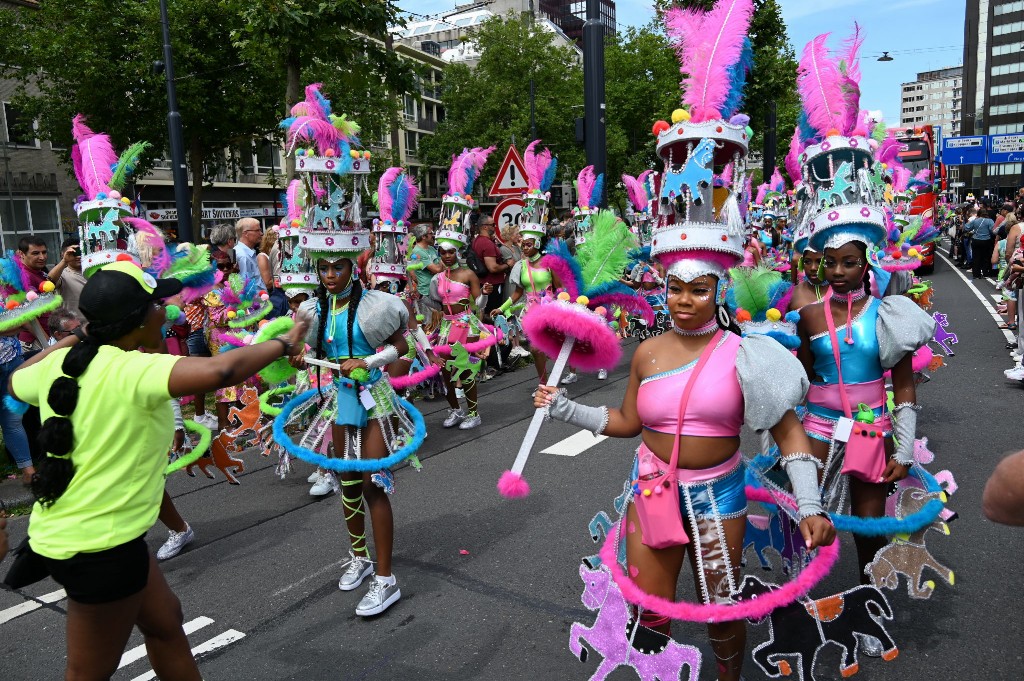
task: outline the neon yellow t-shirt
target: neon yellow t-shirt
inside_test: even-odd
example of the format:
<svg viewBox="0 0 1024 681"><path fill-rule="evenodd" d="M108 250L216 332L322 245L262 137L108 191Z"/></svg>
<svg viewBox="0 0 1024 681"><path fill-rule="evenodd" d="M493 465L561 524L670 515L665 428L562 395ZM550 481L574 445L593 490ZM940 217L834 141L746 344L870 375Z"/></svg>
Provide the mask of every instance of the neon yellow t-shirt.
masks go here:
<svg viewBox="0 0 1024 681"><path fill-rule="evenodd" d="M97 552L117 546L146 533L156 521L163 493L167 451L173 436L174 423L168 384L171 370L179 356L127 352L111 346L102 346L79 380L79 399L71 418L74 430L74 446L71 457L76 471L65 493L49 508L34 504L28 530L33 551L53 559L67 559L80 552ZM62 375L61 365L68 350L58 350L32 366L14 372L12 380L13 393L23 401L39 407L42 422L55 414L46 402L51 383Z"/></svg>

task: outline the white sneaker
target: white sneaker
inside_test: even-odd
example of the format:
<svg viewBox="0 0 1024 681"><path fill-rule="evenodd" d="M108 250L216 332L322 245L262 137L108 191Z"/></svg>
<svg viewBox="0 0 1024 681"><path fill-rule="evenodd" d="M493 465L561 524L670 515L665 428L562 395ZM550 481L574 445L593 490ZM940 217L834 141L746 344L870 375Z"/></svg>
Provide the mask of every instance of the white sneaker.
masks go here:
<svg viewBox="0 0 1024 681"><path fill-rule="evenodd" d="M475 413L469 413L459 426L459 429L464 430L472 429L478 427L482 421L480 416Z"/></svg>
<svg viewBox="0 0 1024 681"><path fill-rule="evenodd" d="M396 580L394 584L388 584L378 577L374 577L366 594L357 606L355 611L358 616L370 616L382 613L402 596Z"/></svg>
<svg viewBox="0 0 1024 681"><path fill-rule="evenodd" d="M1020 364L1016 364L1015 366L1011 368L1004 371L1004 375L1009 376L1020 371L1024 367Z"/></svg>
<svg viewBox="0 0 1024 681"><path fill-rule="evenodd" d="M200 416L196 416L193 420L194 422L211 430L212 431L219 431L219 422L217 417L212 414L204 414Z"/></svg>
<svg viewBox="0 0 1024 681"><path fill-rule="evenodd" d="M607 379L608 373L609 372L605 369L600 369L597 375L597 379L599 380L603 380Z"/></svg>
<svg viewBox="0 0 1024 681"><path fill-rule="evenodd" d="M310 496L324 496L340 490L340 487L333 473L325 470L318 478L309 491Z"/></svg>
<svg viewBox="0 0 1024 681"><path fill-rule="evenodd" d="M521 358L525 358L530 356L529 352L520 346L515 346L510 350L509 355L510 357Z"/></svg>
<svg viewBox="0 0 1024 681"><path fill-rule="evenodd" d="M578 375L574 372L568 374L562 378L561 383L563 385L568 385L578 382Z"/></svg>
<svg viewBox="0 0 1024 681"><path fill-rule="evenodd" d="M443 423L443 428L450 428L455 426L462 422L467 416L466 412L462 409L454 409L448 408L448 416Z"/></svg>
<svg viewBox="0 0 1024 681"><path fill-rule="evenodd" d="M356 589L363 581L368 576L372 575L374 571L372 563L369 558L361 556L356 556L350 550L350 560L345 571L339 580L339 589L343 591L350 591Z"/></svg>
<svg viewBox="0 0 1024 681"><path fill-rule="evenodd" d="M188 544L194 541L194 533L191 527L186 522L186 530L182 532L169 531L169 537L156 553L157 559L162 561L172 558L180 553L183 548Z"/></svg>
<svg viewBox="0 0 1024 681"><path fill-rule="evenodd" d="M321 475L321 470L318 468L309 475L307 479L307 483L313 484L318 480Z"/></svg>
<svg viewBox="0 0 1024 681"><path fill-rule="evenodd" d="M1010 380L1024 380L1024 367L1021 367L1015 371L1005 373L1006 378Z"/></svg>

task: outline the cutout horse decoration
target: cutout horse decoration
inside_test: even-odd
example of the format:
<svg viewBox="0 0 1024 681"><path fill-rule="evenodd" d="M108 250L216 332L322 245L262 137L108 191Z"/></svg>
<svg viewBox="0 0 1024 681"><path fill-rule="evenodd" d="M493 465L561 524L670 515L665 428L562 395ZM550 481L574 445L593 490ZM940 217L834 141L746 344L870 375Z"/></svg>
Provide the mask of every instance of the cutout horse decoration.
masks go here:
<svg viewBox="0 0 1024 681"><path fill-rule="evenodd" d="M747 525L744 537L744 562L747 549L752 547L763 569L772 571L773 567L769 551L777 554L781 561L781 572L788 575L794 562L794 557L802 554L802 536L798 542L799 532L789 518L781 518L777 512L766 516L753 514L747 514Z"/></svg>
<svg viewBox="0 0 1024 681"><path fill-rule="evenodd" d="M921 469L926 465L934 462L935 458L934 454L928 447L928 440L926 436L915 440L914 453L915 461ZM957 492L958 488L955 478L951 471L944 469L932 475L948 498ZM899 489L912 489L927 490L917 471L918 467L914 467L907 477L897 483ZM892 493L886 500L886 514L897 518L900 496ZM945 506L939 516L947 524L958 518L958 513ZM947 499L939 499L946 503Z"/></svg>
<svg viewBox="0 0 1024 681"><path fill-rule="evenodd" d="M241 484L234 475L244 472L244 462L240 459L232 457L231 453L244 451L244 445L257 446L261 443L259 426L261 417L257 390L249 385L244 385L240 399L243 405L242 409L232 406L229 411L229 423L233 426L223 430L213 439L208 453L186 468L187 474L195 478L195 467L199 468L209 479L216 477L207 469L211 466L216 467L223 473L229 484L236 485Z"/></svg>
<svg viewBox="0 0 1024 681"><path fill-rule="evenodd" d="M939 562L926 548L924 536L930 529L945 535L950 535L949 527L939 519L910 535L896 535L891 542L882 548L864 570L876 587L895 589L899 586L899 575L906 575L908 594L914 599L928 599L934 591L935 581L922 579L926 567L938 573L951 587L954 583L954 572ZM913 487L900 489L897 517L904 517L921 510L928 501L940 498L943 493L929 493L924 490Z"/></svg>
<svg viewBox="0 0 1024 681"><path fill-rule="evenodd" d="M818 193L819 206L822 210L849 203L849 199L846 192L855 185L851 177L852 163L848 161L844 161L839 167L832 179L831 187L827 189L819 188Z"/></svg>
<svg viewBox="0 0 1024 681"><path fill-rule="evenodd" d="M101 223L88 225L87 237L90 241L94 240L98 240L101 245L111 244L116 243L119 227L116 221L120 218L118 209L110 209L105 214Z"/></svg>
<svg viewBox="0 0 1024 681"><path fill-rule="evenodd" d="M612 530L614 523L605 511L600 511L593 518L588 526L591 538L596 543L602 546L608 533ZM623 486L623 491L613 502L616 513L620 516L624 515L626 506L630 497L630 483L628 479ZM599 554L595 554L582 559L583 563L594 570L601 565L602 561ZM625 560L625 544L620 545L620 559Z"/></svg>
<svg viewBox="0 0 1024 681"><path fill-rule="evenodd" d="M893 620L893 614L888 602L880 590L872 585L861 585L844 592L818 600L799 601L772 611L769 615L769 640L755 647L751 655L755 662L768 677L792 676L795 668L797 681L815 681L814 668L818 653L832 642L842 648L841 675L846 678L859 672L858 651L858 638L873 637L881 642L883 660L892 661L898 654L897 647L880 620ZM778 588L776 585L764 583L752 575L746 575L733 596L745 600L755 598Z"/></svg>
<svg viewBox="0 0 1024 681"><path fill-rule="evenodd" d="M698 681L701 660L700 651L695 647L678 643L666 635L635 623L630 616L630 609L607 569L591 570L581 565L579 570L586 587L580 599L588 609L598 611L597 619L591 628L579 623L573 623L570 630L570 651L582 661L586 662L589 652L583 645L584 641L603 656L603 660L591 677L590 681L601 681L620 666L631 666L643 681L674 681L680 679L684 665L689 667L688 681Z"/></svg>
<svg viewBox="0 0 1024 681"><path fill-rule="evenodd" d="M703 138L692 151L683 166L679 171L670 170L666 171L661 193L662 202L670 202L684 195L684 186L691 197L694 205L701 205L703 200L700 190L711 185L714 174L712 164L715 147L715 140L708 138Z"/></svg>
<svg viewBox="0 0 1024 681"><path fill-rule="evenodd" d="M932 340L944 351L947 356L954 356L955 353L950 346L958 343L958 338L956 334L947 330L949 323L947 315L937 312L932 315L937 324L935 333Z"/></svg>

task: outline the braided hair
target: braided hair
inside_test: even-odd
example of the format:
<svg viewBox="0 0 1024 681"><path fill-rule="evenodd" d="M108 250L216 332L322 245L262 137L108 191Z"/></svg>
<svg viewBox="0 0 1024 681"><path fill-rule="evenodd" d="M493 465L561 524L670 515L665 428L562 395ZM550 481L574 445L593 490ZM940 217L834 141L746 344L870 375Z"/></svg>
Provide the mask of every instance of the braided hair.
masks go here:
<svg viewBox="0 0 1024 681"><path fill-rule="evenodd" d="M74 446L74 432L71 417L77 405L80 390L79 381L102 346L121 338L142 324L149 310L149 303L120 320L104 325L89 323L87 336L68 351L61 364L62 375L51 384L47 397L47 404L54 413L43 423L38 435L38 442L46 455L37 468L31 482L31 491L43 507L50 507L63 495L74 475L74 466L71 457Z"/></svg>
<svg viewBox="0 0 1024 681"><path fill-rule="evenodd" d="M317 359L326 359L326 351L323 340L326 332L326 325L332 311L329 305L327 290L322 281L317 289L317 295L319 311L319 326L316 338L315 350ZM355 271L355 266L353 262L352 271L350 277L351 290L349 298L347 322L347 335L349 350L349 359L353 358L353 329L358 305L362 295L362 285ZM317 374L318 392L320 389L320 367L317 365Z"/></svg>

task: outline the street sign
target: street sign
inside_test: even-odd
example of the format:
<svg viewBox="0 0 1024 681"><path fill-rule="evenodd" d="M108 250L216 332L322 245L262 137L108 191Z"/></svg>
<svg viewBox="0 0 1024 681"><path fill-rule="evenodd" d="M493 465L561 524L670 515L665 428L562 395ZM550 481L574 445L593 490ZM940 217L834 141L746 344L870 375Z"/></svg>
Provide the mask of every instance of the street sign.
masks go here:
<svg viewBox="0 0 1024 681"><path fill-rule="evenodd" d="M943 139L941 157L944 164L948 166L982 164L986 163L987 141L987 136L973 136L969 137L948 137Z"/></svg>
<svg viewBox="0 0 1024 681"><path fill-rule="evenodd" d="M966 187L965 182L953 182L948 185L951 188L957 188Z"/></svg>
<svg viewBox="0 0 1024 681"><path fill-rule="evenodd" d="M502 241L501 230L520 223L524 201L520 198L506 198L499 203L493 214L493 218L495 225L498 238Z"/></svg>
<svg viewBox="0 0 1024 681"><path fill-rule="evenodd" d="M989 136L990 144L988 158L988 163L1011 163L1024 161L1024 133L993 135Z"/></svg>
<svg viewBox="0 0 1024 681"><path fill-rule="evenodd" d="M491 196L521 196L527 189L526 166L514 146L510 146L496 178L489 191Z"/></svg>

